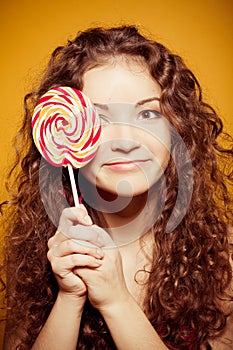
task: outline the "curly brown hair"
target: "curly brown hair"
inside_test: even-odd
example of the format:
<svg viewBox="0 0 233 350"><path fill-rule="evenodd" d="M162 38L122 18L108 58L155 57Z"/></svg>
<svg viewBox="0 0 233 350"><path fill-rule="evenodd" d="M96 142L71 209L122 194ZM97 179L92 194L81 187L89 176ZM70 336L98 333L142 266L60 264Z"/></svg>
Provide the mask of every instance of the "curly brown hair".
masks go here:
<svg viewBox="0 0 233 350"><path fill-rule="evenodd" d="M151 75L160 86L162 91L160 101L162 113L179 133L188 150L192 164L193 180L192 198L185 216L177 226L168 232L167 224L176 202L178 187L183 184L184 191L190 188L189 177L184 176L178 186L177 167L182 168L184 175L187 163L182 156L179 144L172 144L172 157L165 172L167 192L165 205L153 228L154 236L153 259L146 286L147 291L144 303L144 311L153 326L170 349L199 349L207 344L208 339L217 336L225 327L227 316L221 306L222 300L230 300L229 291L232 275L229 259L228 227L232 219L233 208L231 194L233 190L232 161L233 157L232 138L223 132L223 123L213 108L203 102L201 88L197 80L178 55L173 54L161 44L153 40L145 38L133 25L113 28L94 28L82 32L73 40L55 49L41 83L35 91L25 96L25 115L23 125L17 136L17 158L9 177L12 183L8 187L11 192L10 199L1 204L1 211L3 215L6 235L5 242L5 259L2 269L7 272L7 283L2 279L7 301L7 332L17 332L17 326L25 320L17 349L30 349L53 307L58 291L58 286L47 258L47 240L54 235L61 212L68 202L73 205L67 169L54 168L45 162L41 162L41 157L32 139L31 120L34 107L40 97L51 88L59 86L68 86L83 90L82 76L89 69L103 64L115 56L121 55L142 60L147 66ZM102 316L87 302L83 313L77 349L116 349ZM44 202L52 203L50 215L44 206ZM92 218L96 223L96 216L92 208L87 206ZM183 209L182 204L175 215L180 216ZM61 189L66 193L66 200L61 193Z"/></svg>

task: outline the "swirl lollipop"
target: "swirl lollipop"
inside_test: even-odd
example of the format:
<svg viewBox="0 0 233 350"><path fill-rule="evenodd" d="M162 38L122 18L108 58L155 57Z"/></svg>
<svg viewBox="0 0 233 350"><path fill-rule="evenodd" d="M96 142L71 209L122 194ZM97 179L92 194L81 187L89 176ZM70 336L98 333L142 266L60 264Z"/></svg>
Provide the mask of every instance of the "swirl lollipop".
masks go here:
<svg viewBox="0 0 233 350"><path fill-rule="evenodd" d="M79 168L87 164L95 155L99 145L101 133L101 126L99 118L94 106L88 97L78 90L70 87L56 87L45 93L39 100L34 110L32 118L32 133L35 144L42 156L52 165L57 167L68 166L71 183L75 204L77 207L79 204L73 171L73 168Z"/></svg>

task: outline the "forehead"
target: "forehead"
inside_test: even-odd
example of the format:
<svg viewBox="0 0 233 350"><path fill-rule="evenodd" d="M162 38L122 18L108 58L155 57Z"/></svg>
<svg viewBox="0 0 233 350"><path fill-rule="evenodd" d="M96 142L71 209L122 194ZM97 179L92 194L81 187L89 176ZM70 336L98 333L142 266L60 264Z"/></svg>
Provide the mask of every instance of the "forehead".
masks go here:
<svg viewBox="0 0 233 350"><path fill-rule="evenodd" d="M118 59L89 70L83 75L83 92L95 103L131 103L135 104L139 101L146 99L149 97L160 97L161 91L159 84L152 78L145 63L139 61L134 59L127 59L118 58Z"/></svg>

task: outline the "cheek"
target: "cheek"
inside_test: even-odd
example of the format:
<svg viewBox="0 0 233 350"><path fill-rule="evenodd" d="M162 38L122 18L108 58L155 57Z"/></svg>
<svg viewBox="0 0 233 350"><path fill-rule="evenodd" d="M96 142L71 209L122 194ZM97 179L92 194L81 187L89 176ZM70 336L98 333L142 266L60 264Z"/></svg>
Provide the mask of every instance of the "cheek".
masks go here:
<svg viewBox="0 0 233 350"><path fill-rule="evenodd" d="M84 177L89 181L93 183L97 180L95 180L96 174L96 169L95 158L93 158L91 162L90 162L79 170L79 171L83 177Z"/></svg>
<svg viewBox="0 0 233 350"><path fill-rule="evenodd" d="M161 154L160 158L158 157L159 160L161 165L161 169L164 171L165 171L168 165L170 159L171 153L170 155L170 151L163 147L161 150Z"/></svg>
<svg viewBox="0 0 233 350"><path fill-rule="evenodd" d="M152 135L151 133L146 133L144 134L144 138L140 140L141 144L143 144L153 155L159 162L160 163L162 168L166 168L170 158L171 142L171 138L170 134L167 129L161 129Z"/></svg>
<svg viewBox="0 0 233 350"><path fill-rule="evenodd" d="M108 147L110 142L106 143L107 140L102 137L101 142L101 143L94 158L86 165L79 170L83 177L84 177L90 182L93 184L96 184L101 176L101 166L104 160L106 160L106 144Z"/></svg>

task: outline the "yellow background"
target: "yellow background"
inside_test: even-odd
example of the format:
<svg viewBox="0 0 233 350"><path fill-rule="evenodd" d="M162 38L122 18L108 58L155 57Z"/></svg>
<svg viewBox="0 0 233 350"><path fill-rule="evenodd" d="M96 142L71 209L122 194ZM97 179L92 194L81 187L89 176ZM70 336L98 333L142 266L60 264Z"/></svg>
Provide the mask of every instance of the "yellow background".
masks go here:
<svg viewBox="0 0 233 350"><path fill-rule="evenodd" d="M159 40L184 58L189 67L193 70L203 87L205 99L216 108L225 121L225 130L233 134L233 95L232 91L233 77L233 49L232 45L233 31L233 0L139 0L74 0L54 1L42 0L34 2L26 0L1 0L0 11L1 15L0 30L1 37L0 72L1 81L0 88L0 116L1 120L0 135L0 162L1 166L0 179L0 201L5 199L4 182L8 165L13 154L13 148L12 139L19 127L23 109L23 96L33 87L33 83L37 80L49 57L54 48L65 43L67 39L73 38L79 30L92 26L123 24L127 23L140 25L145 32L152 33L155 39Z"/></svg>

